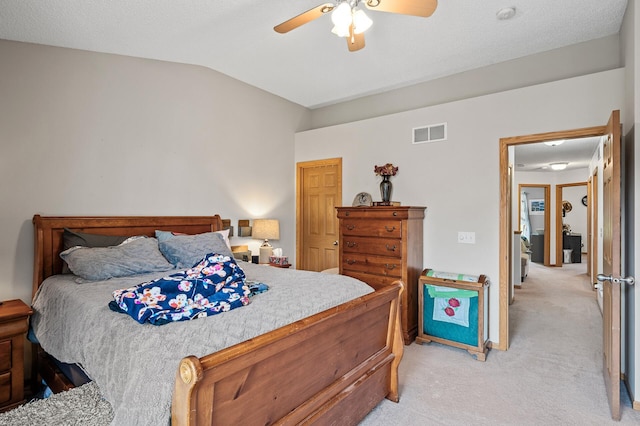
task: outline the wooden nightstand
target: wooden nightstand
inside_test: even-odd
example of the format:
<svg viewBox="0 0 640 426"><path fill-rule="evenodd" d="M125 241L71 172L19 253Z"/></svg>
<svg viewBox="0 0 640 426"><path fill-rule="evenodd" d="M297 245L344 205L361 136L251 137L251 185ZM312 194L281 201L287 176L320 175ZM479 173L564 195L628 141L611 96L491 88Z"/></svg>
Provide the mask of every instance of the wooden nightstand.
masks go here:
<svg viewBox="0 0 640 426"><path fill-rule="evenodd" d="M16 407L24 402L24 349L25 335L28 329L28 320L32 312L31 308L20 300L3 301L0 307L0 411L5 411Z"/></svg>

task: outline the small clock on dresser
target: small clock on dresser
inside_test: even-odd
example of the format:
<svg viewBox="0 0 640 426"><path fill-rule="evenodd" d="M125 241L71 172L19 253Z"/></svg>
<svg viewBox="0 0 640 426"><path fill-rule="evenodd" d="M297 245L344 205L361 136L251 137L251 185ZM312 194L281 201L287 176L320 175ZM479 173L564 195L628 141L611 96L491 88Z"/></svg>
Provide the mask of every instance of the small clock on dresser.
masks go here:
<svg viewBox="0 0 640 426"><path fill-rule="evenodd" d="M372 197L369 193L363 192L359 192L355 197L352 204L353 207L364 207L364 206L368 207L372 205Z"/></svg>

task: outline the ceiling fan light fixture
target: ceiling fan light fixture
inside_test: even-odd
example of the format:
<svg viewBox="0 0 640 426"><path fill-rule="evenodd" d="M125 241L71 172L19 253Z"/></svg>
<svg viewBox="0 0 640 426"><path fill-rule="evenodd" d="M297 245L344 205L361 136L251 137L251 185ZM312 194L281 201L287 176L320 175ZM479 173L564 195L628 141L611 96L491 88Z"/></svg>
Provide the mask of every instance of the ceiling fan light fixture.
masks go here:
<svg viewBox="0 0 640 426"><path fill-rule="evenodd" d="M346 2L342 2L335 8L331 14L331 19L334 25L335 26L341 28L345 27L347 28L351 25L352 19L352 15L351 6Z"/></svg>
<svg viewBox="0 0 640 426"><path fill-rule="evenodd" d="M550 166L552 170L556 170L557 171L566 169L566 168L568 164L567 162L560 162L556 163L551 163Z"/></svg>
<svg viewBox="0 0 640 426"><path fill-rule="evenodd" d="M348 37L349 35L349 26L344 27L340 27L336 25L337 26L334 26L331 32L339 37Z"/></svg>
<svg viewBox="0 0 640 426"><path fill-rule="evenodd" d="M353 12L353 16L354 34L360 34L364 32L371 27L373 21L366 15L364 11L360 9L354 8Z"/></svg>

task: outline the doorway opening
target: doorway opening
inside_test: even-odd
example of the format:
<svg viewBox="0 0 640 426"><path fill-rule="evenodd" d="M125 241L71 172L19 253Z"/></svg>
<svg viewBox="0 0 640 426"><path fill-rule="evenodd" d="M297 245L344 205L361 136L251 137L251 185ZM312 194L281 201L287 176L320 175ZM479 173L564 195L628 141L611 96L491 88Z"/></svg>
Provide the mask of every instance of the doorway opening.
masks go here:
<svg viewBox="0 0 640 426"><path fill-rule="evenodd" d="M586 128L503 138L500 139L499 153L500 161L500 228L499 251L500 264L499 289L499 339L498 350L505 350L509 349L509 331L510 269L512 246L512 238L511 219L513 215L512 204L510 200L513 184L513 174L509 173L510 165L509 148L517 146L550 141L601 136L606 133L606 125Z"/></svg>
<svg viewBox="0 0 640 426"><path fill-rule="evenodd" d="M550 191L551 186L549 184L527 183L518 183L518 189L519 201L517 210L519 221L519 228L522 234L521 238L525 240L530 252L530 261L550 266L550 214L549 210L550 206Z"/></svg>
<svg viewBox="0 0 640 426"><path fill-rule="evenodd" d="M587 243L588 227L588 216L587 212L588 202L588 194L587 181L583 182L556 184L556 259L555 261L557 266L562 266L566 264L578 263L582 263L582 253L587 254L587 258L591 250ZM588 269L585 267L585 274Z"/></svg>

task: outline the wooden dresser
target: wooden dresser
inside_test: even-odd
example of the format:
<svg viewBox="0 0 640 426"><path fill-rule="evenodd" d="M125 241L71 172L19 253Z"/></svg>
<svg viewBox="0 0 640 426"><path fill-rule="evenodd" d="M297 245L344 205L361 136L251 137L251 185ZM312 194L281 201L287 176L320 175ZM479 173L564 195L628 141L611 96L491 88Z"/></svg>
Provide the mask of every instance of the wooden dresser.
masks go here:
<svg viewBox="0 0 640 426"><path fill-rule="evenodd" d="M406 345L416 340L418 323L418 304L417 297L419 277L423 268L423 224L426 207L392 206L382 207L336 207L340 224L340 235L339 270L340 274L351 276L365 282L376 289L398 280L402 281L405 287L401 301L401 316L403 337Z"/></svg>
<svg viewBox="0 0 640 426"><path fill-rule="evenodd" d="M28 329L28 319L32 312L31 308L20 300L7 300L0 305L0 411L5 411L16 407L24 402L24 350L25 336Z"/></svg>

